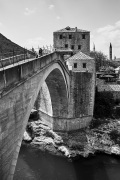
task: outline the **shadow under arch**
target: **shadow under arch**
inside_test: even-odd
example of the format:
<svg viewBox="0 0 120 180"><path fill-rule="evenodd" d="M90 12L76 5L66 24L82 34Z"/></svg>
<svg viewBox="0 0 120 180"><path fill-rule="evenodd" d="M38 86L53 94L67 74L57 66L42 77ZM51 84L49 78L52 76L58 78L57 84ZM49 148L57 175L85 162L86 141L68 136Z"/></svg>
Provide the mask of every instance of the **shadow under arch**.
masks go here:
<svg viewBox="0 0 120 180"><path fill-rule="evenodd" d="M61 75L61 71L57 69L56 69L52 71L46 79L46 83L48 87L50 93L52 104L53 113L53 117L66 117L68 113L68 103L67 90L66 86L65 81L62 74Z"/></svg>
<svg viewBox="0 0 120 180"><path fill-rule="evenodd" d="M43 83L41 87L37 97L36 104L37 109L43 113L44 113L52 117L67 117L68 113L68 103L67 90L66 86L65 81L61 72L59 69L54 69L47 77Z"/></svg>

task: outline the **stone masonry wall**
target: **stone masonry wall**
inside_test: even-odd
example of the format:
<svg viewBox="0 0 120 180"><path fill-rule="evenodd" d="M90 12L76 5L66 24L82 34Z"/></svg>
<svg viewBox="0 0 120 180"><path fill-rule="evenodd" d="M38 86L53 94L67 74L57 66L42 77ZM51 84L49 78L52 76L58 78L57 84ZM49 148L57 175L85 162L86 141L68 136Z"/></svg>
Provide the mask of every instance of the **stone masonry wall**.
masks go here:
<svg viewBox="0 0 120 180"><path fill-rule="evenodd" d="M90 54L90 33L88 32L83 33L81 32L54 32L53 37L54 48L59 49L65 49L65 44L68 44L68 49L71 49L71 46L74 45L74 51L77 52L81 50L84 53L88 55ZM85 39L82 39L82 35L85 34ZM69 39L69 35L72 35L72 39ZM81 49L78 49L78 45L81 45ZM64 38L60 39L59 37L60 37L61 34Z"/></svg>
<svg viewBox="0 0 120 180"><path fill-rule="evenodd" d="M17 159L19 152L24 131L32 108L33 108L38 93L43 83L47 77L50 73L52 71L57 68L61 71L63 71L61 67L58 63L54 63L49 66L47 66L41 70L37 71L35 75L31 76L27 76L26 73L24 74L24 68L22 68L22 75L24 75L24 78L22 82L20 81L16 86L12 86L12 80L10 77L11 86L9 87L10 84L7 78L7 82L3 85L8 85L5 90L1 88L2 92L0 99L0 179L3 180L12 180L13 178L15 168L17 161ZM11 74L12 68L7 70L10 72L8 73ZM28 69L30 69L31 69L31 66L28 66ZM26 72L30 74L28 70ZM24 67L27 68L27 66ZM3 72L2 75L4 75ZM15 68L17 67L12 67Z"/></svg>

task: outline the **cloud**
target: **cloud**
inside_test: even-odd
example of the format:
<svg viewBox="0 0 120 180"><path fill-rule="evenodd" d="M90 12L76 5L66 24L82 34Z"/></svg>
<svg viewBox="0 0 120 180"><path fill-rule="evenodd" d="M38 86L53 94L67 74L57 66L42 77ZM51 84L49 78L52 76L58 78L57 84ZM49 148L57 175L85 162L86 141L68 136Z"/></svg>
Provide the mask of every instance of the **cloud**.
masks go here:
<svg viewBox="0 0 120 180"><path fill-rule="evenodd" d="M2 26L3 25L0 21L0 26Z"/></svg>
<svg viewBox="0 0 120 180"><path fill-rule="evenodd" d="M57 16L56 19L59 20L62 18L59 16Z"/></svg>
<svg viewBox="0 0 120 180"><path fill-rule="evenodd" d="M99 28L95 31L93 33L91 37L91 48L94 41L96 48L96 50L101 51L108 55L109 55L109 46L110 42L112 43L113 51L113 56L116 55L114 56L120 57L120 21L118 21L113 25L107 25L104 27Z"/></svg>
<svg viewBox="0 0 120 180"><path fill-rule="evenodd" d="M37 37L35 38L31 38L27 40L26 41L24 46L30 49L31 47L38 48L39 45L39 47L43 46L43 44L45 40L45 39L41 37Z"/></svg>
<svg viewBox="0 0 120 180"><path fill-rule="evenodd" d="M110 25L107 25L107 26L100 28L96 31L99 33L105 33L106 31L109 32L113 30L114 30L114 26Z"/></svg>
<svg viewBox="0 0 120 180"><path fill-rule="evenodd" d="M36 9L35 8L33 9L25 8L25 10L24 14L28 16L34 13L35 13Z"/></svg>
<svg viewBox="0 0 120 180"><path fill-rule="evenodd" d="M50 4L48 8L51 10L55 7L52 3L51 6Z"/></svg>

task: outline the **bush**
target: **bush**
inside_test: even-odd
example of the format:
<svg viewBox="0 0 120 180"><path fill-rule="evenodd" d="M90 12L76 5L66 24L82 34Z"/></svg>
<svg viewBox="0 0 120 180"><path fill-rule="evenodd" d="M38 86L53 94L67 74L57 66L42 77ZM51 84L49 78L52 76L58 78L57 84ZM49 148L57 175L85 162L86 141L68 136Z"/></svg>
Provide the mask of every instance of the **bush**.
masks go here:
<svg viewBox="0 0 120 180"><path fill-rule="evenodd" d="M93 118L89 126L91 128L89 129L97 128L101 125L109 123L109 119L103 119L105 118L99 119L101 118L95 119Z"/></svg>
<svg viewBox="0 0 120 180"><path fill-rule="evenodd" d="M119 144L120 142L119 136L120 136L119 132L115 129L116 130L112 130L110 133L110 136L111 140L112 140L116 143L114 144Z"/></svg>
<svg viewBox="0 0 120 180"><path fill-rule="evenodd" d="M110 92L97 92L96 90L95 97L95 102L94 113L94 117L96 118L100 117L98 118L112 118L113 116L113 110L115 103L113 96L114 95Z"/></svg>

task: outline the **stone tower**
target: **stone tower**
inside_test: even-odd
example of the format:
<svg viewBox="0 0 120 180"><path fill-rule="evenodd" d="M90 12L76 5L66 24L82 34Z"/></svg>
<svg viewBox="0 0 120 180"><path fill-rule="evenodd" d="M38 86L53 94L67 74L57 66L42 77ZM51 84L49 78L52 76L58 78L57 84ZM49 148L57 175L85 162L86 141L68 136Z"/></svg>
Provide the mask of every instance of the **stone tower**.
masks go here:
<svg viewBox="0 0 120 180"><path fill-rule="evenodd" d="M109 53L109 59L112 60L112 44L110 42Z"/></svg>
<svg viewBox="0 0 120 180"><path fill-rule="evenodd" d="M79 51L79 52L72 56L66 60L66 63L70 72L70 95L69 112L69 118L73 118L71 125L69 128L70 129L74 128L78 129L86 127L90 122L92 120L93 114L94 105L95 85L95 63L94 59L83 53Z"/></svg>
<svg viewBox="0 0 120 180"><path fill-rule="evenodd" d="M65 61L70 73L70 93L68 107L68 119L70 120L66 120L65 119L62 125L66 126L67 131L77 130L85 127L89 124L92 119L93 115L94 104L95 86L95 63L94 59L89 56L90 52L90 32L76 28L70 28L69 26L65 28L60 30L53 33L54 48L63 55L68 54L69 54L68 58L64 58ZM70 51L72 56L70 57Z"/></svg>
<svg viewBox="0 0 120 180"><path fill-rule="evenodd" d="M73 28L72 28L68 26L68 27L65 28L57 31L53 32L53 40L54 48L58 50L71 50L75 53L78 53L76 52L80 51L88 55L90 54L90 32L85 30L78 29L77 27Z"/></svg>

